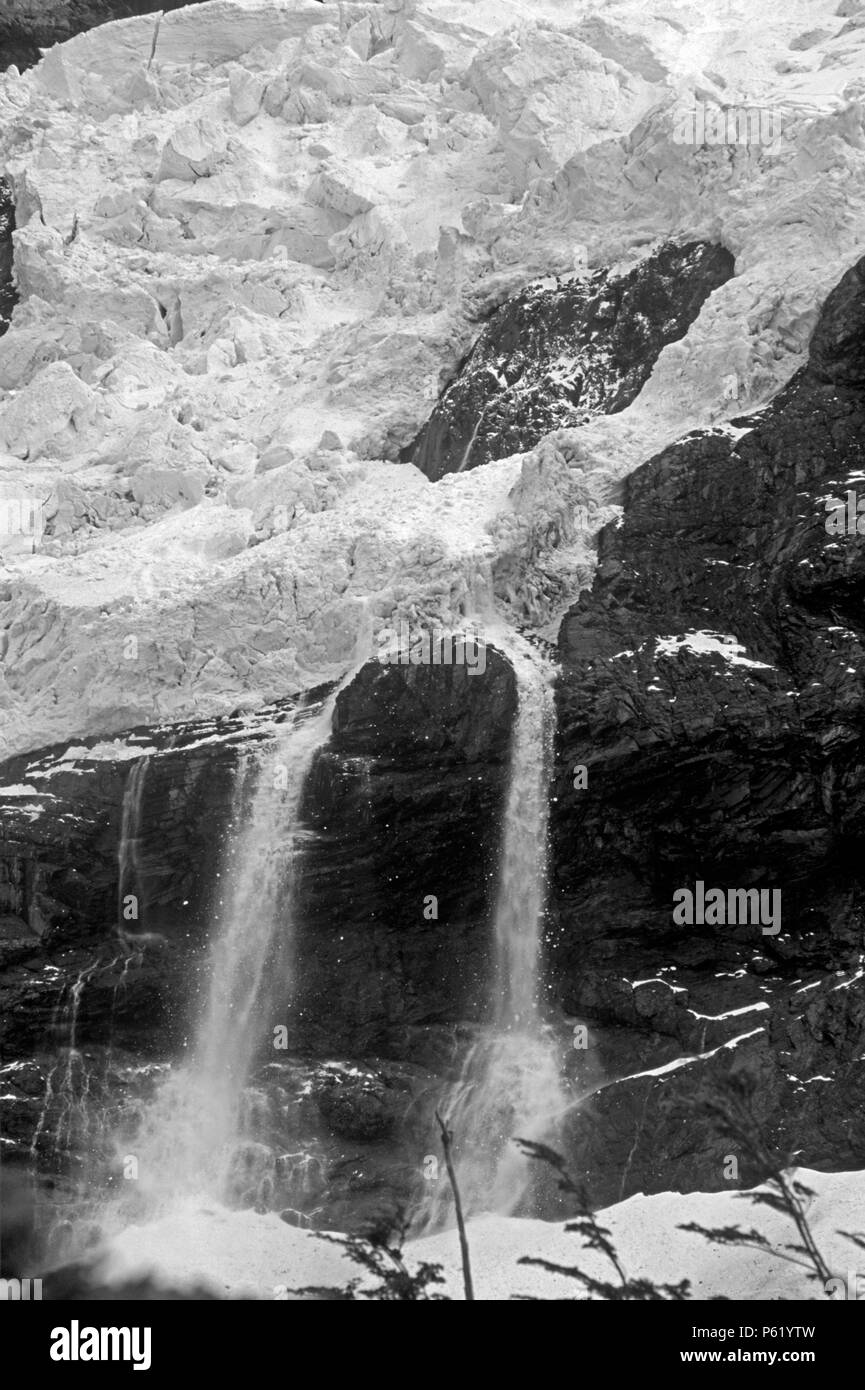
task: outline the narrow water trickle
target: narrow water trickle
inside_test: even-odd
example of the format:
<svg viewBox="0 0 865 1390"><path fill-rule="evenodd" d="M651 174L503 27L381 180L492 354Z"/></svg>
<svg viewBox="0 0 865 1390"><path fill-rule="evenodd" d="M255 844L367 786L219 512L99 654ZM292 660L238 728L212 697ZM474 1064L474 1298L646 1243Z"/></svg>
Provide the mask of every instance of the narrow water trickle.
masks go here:
<svg viewBox="0 0 865 1390"><path fill-rule="evenodd" d="M118 924L133 920L140 921L140 843L144 789L150 761L149 756L144 756L135 762L127 778L123 796L120 839L118 847Z"/></svg>
<svg viewBox="0 0 865 1390"><path fill-rule="evenodd" d="M513 736L494 927L494 958L491 976L489 1022L466 1057L460 1077L445 1105L445 1117L454 1137L455 1166L464 1209L469 1216L480 1212L515 1213L524 1200L531 1183L531 1163L512 1142L514 1138L545 1140L566 1103L556 1044L542 1017L539 993L547 883L549 792L555 717L550 668L531 647L511 655L518 686L518 712ZM439 1181L427 1196L415 1226L419 1235L439 1228L452 1219L452 1197L447 1184Z"/></svg>
<svg viewBox="0 0 865 1390"><path fill-rule="evenodd" d="M459 473L463 472L467 466L486 412L486 407L479 414L471 435L462 455L460 463L455 472Z"/></svg>
<svg viewBox="0 0 865 1390"><path fill-rule="evenodd" d="M99 968L97 963L84 967L53 1011L49 1034L57 1041L56 1056L46 1075L45 1091L39 1116L30 1145L31 1158L36 1158L46 1137L50 1135L50 1146L55 1156L82 1145L88 1131L90 1119L88 1105L91 1077L87 1062L78 1045L79 1014L82 996L88 981Z"/></svg>

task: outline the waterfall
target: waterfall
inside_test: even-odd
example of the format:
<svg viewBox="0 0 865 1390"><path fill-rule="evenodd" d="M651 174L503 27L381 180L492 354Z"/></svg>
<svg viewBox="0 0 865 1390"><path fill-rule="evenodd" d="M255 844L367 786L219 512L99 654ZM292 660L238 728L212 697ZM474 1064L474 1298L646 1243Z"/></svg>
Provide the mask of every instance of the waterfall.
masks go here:
<svg viewBox="0 0 865 1390"><path fill-rule="evenodd" d="M531 647L509 643L518 689L518 710L512 741L494 928L494 956L488 1024L465 1058L460 1078L447 1101L445 1118L454 1136L455 1165L464 1208L469 1216L487 1210L509 1215L521 1206L531 1182L531 1164L511 1141L516 1137L542 1141L566 1104L556 1046L544 1024L539 998L539 980L547 886L549 788L554 732L554 706L550 668ZM419 1234L438 1228L452 1217L452 1197L446 1183L439 1181L426 1198L415 1226Z"/></svg>
<svg viewBox="0 0 865 1390"><path fill-rule="evenodd" d="M316 751L329 737L336 694L320 708L297 710L261 753L247 755L240 765L235 790L233 832L220 876L223 887L207 962L206 987L190 1061L167 1078L144 1114L139 1134L130 1143L138 1163L137 1202L144 1198L149 1209L164 1209L185 1196L229 1197L233 1158L240 1136L243 1089L258 1048L272 1027L288 1021L273 1014L276 985L282 1005L290 994L295 883L299 854L305 835L299 814L305 780Z"/></svg>
<svg viewBox="0 0 865 1390"><path fill-rule="evenodd" d="M316 715L301 710L280 734L255 774L248 819L235 848L220 925L211 949L208 998L197 1040L197 1066L208 1087L228 1086L233 1105L249 1069L270 1001L263 986L269 967L280 965L282 991L292 971L294 892L299 850L305 835L298 815L306 777L315 754L330 735L334 700L330 700Z"/></svg>
<svg viewBox="0 0 865 1390"><path fill-rule="evenodd" d="M495 919L495 1019L498 1031L534 1031L538 1023L538 976L547 885L547 834L549 815L548 789L551 768L554 721L553 695L547 672L526 657L514 664L518 688L518 713L512 744L508 797L505 813L501 867Z"/></svg>
<svg viewBox="0 0 865 1390"><path fill-rule="evenodd" d="M144 786L150 761L149 756L144 756L135 762L127 778L123 796L120 839L118 847L118 923L122 934L124 921L130 920L139 921L140 906L139 840L141 827ZM134 918L127 918L126 896L134 897Z"/></svg>

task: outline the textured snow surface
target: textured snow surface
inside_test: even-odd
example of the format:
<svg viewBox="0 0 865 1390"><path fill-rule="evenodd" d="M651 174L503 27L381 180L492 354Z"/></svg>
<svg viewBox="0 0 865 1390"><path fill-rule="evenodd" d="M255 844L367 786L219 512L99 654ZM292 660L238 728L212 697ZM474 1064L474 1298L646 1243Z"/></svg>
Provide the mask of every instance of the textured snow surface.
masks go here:
<svg viewBox="0 0 865 1390"><path fill-rule="evenodd" d="M192 1202L185 1209L149 1226L127 1228L110 1246L103 1272L112 1282L145 1271L173 1285L204 1282L226 1296L244 1294L266 1299L283 1296L285 1290L312 1285L343 1286L359 1272L333 1244L283 1223L277 1216L235 1211ZM690 1221L709 1228L739 1225L746 1231L756 1227L777 1249L797 1239L790 1219L729 1192L715 1193L638 1195L598 1213L599 1223L609 1229L627 1275L670 1284L688 1278L695 1301L721 1296L737 1300L800 1300L825 1298L822 1286L807 1279L805 1272L770 1252L710 1245L703 1237L677 1229ZM476 1297L483 1300L509 1299L518 1295L549 1299L573 1298L581 1289L572 1279L517 1263L523 1255L536 1256L608 1280L613 1272L604 1257L582 1248L580 1238L554 1223L489 1216L469 1223L468 1232ZM865 1176L861 1173L824 1174L801 1168L795 1176L815 1193L806 1211L810 1226L831 1270L843 1278L855 1264L856 1248L837 1233L861 1231ZM453 1299L463 1296L457 1233L453 1230L410 1243L406 1248L408 1265L424 1260L442 1265L446 1280L444 1289Z"/></svg>
<svg viewBox="0 0 865 1390"><path fill-rule="evenodd" d="M822 299L863 247L865 30L826 0L698 0L647 7L642 0L440 0L318 5L314 0L215 0L186 10L118 21L53 48L35 70L0 77L0 158L15 189L19 304L0 348L0 504L37 499L41 534L0 534L0 757L50 741L251 706L343 676L380 624L501 619L554 633L558 617L592 573L590 540L572 525L575 507L595 500L605 521L624 474L688 429L711 429L767 400L800 364ZM433 484L397 459L479 331L479 314L531 280L572 271L579 246L590 264L627 268L668 237L720 239L736 256L736 276L711 297L685 338L664 350L640 398L623 413L551 435L532 452ZM682 141L682 113L697 101L771 111L772 143L696 148Z"/></svg>

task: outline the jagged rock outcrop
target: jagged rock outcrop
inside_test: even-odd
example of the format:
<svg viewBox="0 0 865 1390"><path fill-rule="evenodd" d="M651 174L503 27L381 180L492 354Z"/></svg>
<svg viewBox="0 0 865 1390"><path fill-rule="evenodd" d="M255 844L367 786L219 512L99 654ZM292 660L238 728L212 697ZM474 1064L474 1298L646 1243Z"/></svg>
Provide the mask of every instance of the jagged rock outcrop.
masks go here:
<svg viewBox="0 0 865 1390"><path fill-rule="evenodd" d="M865 761L863 589L865 560L861 537L828 530L827 499L846 502L865 477L865 262L847 272L822 309L805 366L767 408L711 433L696 432L649 461L626 481L622 524L601 531L597 579L566 616L560 635L559 754L552 823L555 921L552 958L563 1005L598 1030L591 1067L623 1077L681 1060L667 1075L609 1083L572 1122L572 1150L600 1184L600 1194L723 1185L722 1150L698 1122L681 1129L668 1113L672 1097L692 1094L697 1079L743 1063L758 1069L762 1111L769 1131L815 1166L857 1167L865 1160L863 1053L865 1049L865 884L862 873ZM676 926L672 893L699 880L709 886L780 889L783 915L777 934L756 925Z"/></svg>
<svg viewBox="0 0 865 1390"><path fill-rule="evenodd" d="M434 479L533 448L550 431L587 422L595 415L617 413L631 403L645 384L662 348L684 336L709 295L733 275L734 259L724 246L691 243L664 247L622 277L584 269L552 287L543 282L509 298L478 337L453 383L445 390L421 433L400 455Z"/></svg>

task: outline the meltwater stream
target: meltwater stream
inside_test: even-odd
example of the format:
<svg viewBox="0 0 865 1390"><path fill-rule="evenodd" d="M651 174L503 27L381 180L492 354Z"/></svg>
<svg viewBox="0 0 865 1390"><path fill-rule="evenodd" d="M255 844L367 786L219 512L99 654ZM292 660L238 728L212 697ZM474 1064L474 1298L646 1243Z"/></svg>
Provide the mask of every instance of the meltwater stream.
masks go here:
<svg viewBox="0 0 865 1390"><path fill-rule="evenodd" d="M543 1020L538 992L547 886L549 792L555 719L550 667L531 647L509 652L517 680L518 712L512 740L508 793L505 811L495 920L488 1024L465 1058L460 1078L444 1106L444 1117L453 1135L455 1166L464 1210L469 1216L488 1211L510 1215L518 1210L531 1183L531 1163L512 1142L515 1137L542 1141L566 1105L556 1045ZM431 1189L414 1224L416 1235L435 1231L452 1218L452 1199L448 1184L439 1181Z"/></svg>
<svg viewBox="0 0 865 1390"><path fill-rule="evenodd" d="M305 834L299 815L304 784L315 753L330 735L335 693L318 711L298 710L261 752L247 754L236 781L232 840L221 873L223 890L206 970L206 994L199 1016L191 1061L167 1077L142 1117L141 1129L132 1144L137 1162L136 1206L152 1216L189 1197L230 1199L232 1161L239 1136L242 1095L257 1048L270 1027L283 1022L292 973L295 885L300 850ZM271 1017L276 1001L270 987L275 981L279 987L280 1018Z"/></svg>

